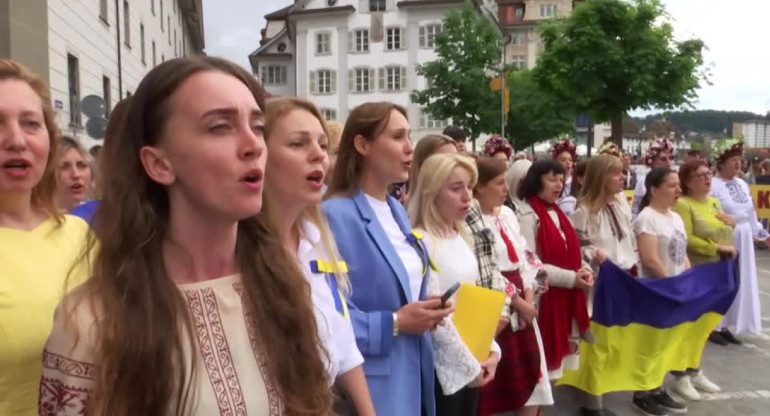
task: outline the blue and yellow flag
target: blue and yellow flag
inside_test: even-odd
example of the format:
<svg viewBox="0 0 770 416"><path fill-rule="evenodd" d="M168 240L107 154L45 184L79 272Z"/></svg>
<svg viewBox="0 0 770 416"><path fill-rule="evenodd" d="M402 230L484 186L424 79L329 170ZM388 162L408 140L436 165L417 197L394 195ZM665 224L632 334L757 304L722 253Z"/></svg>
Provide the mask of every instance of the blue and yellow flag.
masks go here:
<svg viewBox="0 0 770 416"><path fill-rule="evenodd" d="M580 366L578 370L565 372L558 384L571 385L591 394L598 395L615 391L641 391L650 390L661 386L668 371L699 367L702 353L709 334L718 324L732 303L738 288L738 267L736 261L726 260L720 262L697 266L678 276L662 279L636 279L608 261L602 265L595 291L591 330L595 339L595 343L580 342Z"/></svg>

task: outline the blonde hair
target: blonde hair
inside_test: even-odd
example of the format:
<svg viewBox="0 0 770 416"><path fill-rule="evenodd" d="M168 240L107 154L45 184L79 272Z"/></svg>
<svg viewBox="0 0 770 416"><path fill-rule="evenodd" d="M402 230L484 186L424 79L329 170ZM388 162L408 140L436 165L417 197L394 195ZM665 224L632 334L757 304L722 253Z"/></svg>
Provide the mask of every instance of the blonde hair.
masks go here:
<svg viewBox="0 0 770 416"><path fill-rule="evenodd" d="M42 78L14 60L6 59L0 59L0 81L9 80L17 80L25 83L34 91L41 101L41 111L46 129L49 137L49 151L42 177L38 183L33 187L31 202L34 208L43 210L56 221L57 226L63 223L64 218L56 206L53 198L56 191L56 176L55 161L60 133L56 120L56 116L52 104L49 87Z"/></svg>
<svg viewBox="0 0 770 416"><path fill-rule="evenodd" d="M454 169L459 166L471 174L471 188L477 183L478 173L474 159L458 154L436 154L428 158L423 164L417 178L413 192L408 204L408 212L410 220L414 228L422 228L432 235L437 235L441 219L436 204L436 198L439 191L444 185ZM471 238L464 221L460 220L455 222L455 228L466 241L471 244Z"/></svg>
<svg viewBox="0 0 770 416"><path fill-rule="evenodd" d="M436 153L439 148L444 145L449 145L456 146L455 141L448 136L441 134L429 134L420 139L414 147L413 159L408 182L407 192L411 195L411 190L414 186L421 167L425 160Z"/></svg>
<svg viewBox="0 0 770 416"><path fill-rule="evenodd" d="M329 140L335 137L339 140L342 133L343 127L342 125L334 121L325 121L327 131Z"/></svg>
<svg viewBox="0 0 770 416"><path fill-rule="evenodd" d="M621 158L612 155L604 154L592 157L588 162L584 182L585 186L583 187L579 196L579 205L585 206L590 213L595 213L602 209L607 201L606 186L607 179L611 173L622 172L623 167Z"/></svg>
<svg viewBox="0 0 770 416"><path fill-rule="evenodd" d="M339 266L341 259L337 246L324 215L319 204L310 204L302 210L292 227L299 232L301 236L305 237L301 225L303 221L308 221L318 227L321 237L321 243L326 253L330 258L322 260L332 261L332 267L340 289L345 295L349 295L351 286L347 275ZM268 143L274 127L279 120L296 110L308 112L318 119L327 138L330 133L329 129L330 124L325 121L320 112L314 104L307 100L291 97L270 98L266 101L265 122L266 127L265 134L265 139ZM281 207L272 207L269 198L270 188L266 186L266 195L264 207L261 214L270 218L276 216Z"/></svg>

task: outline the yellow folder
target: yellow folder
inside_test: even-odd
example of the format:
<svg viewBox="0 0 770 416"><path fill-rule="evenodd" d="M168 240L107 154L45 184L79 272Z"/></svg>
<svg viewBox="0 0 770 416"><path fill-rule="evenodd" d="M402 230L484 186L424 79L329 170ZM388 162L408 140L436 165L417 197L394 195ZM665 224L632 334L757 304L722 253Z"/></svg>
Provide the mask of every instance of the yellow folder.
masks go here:
<svg viewBox="0 0 770 416"><path fill-rule="evenodd" d="M488 289L469 284L462 284L457 294L453 322L466 345L476 358L480 361L487 360L505 300L505 293Z"/></svg>

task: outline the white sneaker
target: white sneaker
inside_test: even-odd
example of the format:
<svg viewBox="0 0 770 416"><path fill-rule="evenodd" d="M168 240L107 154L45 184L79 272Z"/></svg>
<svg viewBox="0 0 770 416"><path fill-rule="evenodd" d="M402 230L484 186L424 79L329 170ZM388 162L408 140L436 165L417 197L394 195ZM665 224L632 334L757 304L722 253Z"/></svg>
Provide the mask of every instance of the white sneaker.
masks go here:
<svg viewBox="0 0 770 416"><path fill-rule="evenodd" d="M683 398L690 401L697 401L701 400L701 397L697 390L693 387L689 376L683 376L681 377L676 377L672 387L674 391L680 395Z"/></svg>
<svg viewBox="0 0 770 416"><path fill-rule="evenodd" d="M721 387L717 385L708 379L703 373L704 372L699 372L697 375L690 377L691 385L698 390L708 393L717 393L722 391Z"/></svg>

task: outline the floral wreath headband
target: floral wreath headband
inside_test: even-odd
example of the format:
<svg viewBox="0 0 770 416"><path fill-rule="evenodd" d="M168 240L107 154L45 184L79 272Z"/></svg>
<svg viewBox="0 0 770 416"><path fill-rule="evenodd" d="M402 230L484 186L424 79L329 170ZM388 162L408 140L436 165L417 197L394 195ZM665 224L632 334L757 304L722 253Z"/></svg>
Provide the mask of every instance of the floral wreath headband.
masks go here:
<svg viewBox="0 0 770 416"><path fill-rule="evenodd" d="M564 152L569 152L571 156L573 161L577 160L577 150L575 145L568 136L562 139L553 143L551 147L550 152L552 159L557 159L560 154Z"/></svg>
<svg viewBox="0 0 770 416"><path fill-rule="evenodd" d="M621 153L618 147L615 143L610 140L605 140L602 144L598 149L598 154L604 154L613 156L617 157L621 157Z"/></svg>
<svg viewBox="0 0 770 416"><path fill-rule="evenodd" d="M722 139L711 149L710 157L713 163L720 163L735 155L743 156L744 149L744 145L742 140L738 138Z"/></svg>
<svg viewBox="0 0 770 416"><path fill-rule="evenodd" d="M656 138L650 145L646 153L645 158L645 165L651 166L656 157L663 151L668 151L672 157L676 157L676 148L673 142L666 138Z"/></svg>
<svg viewBox="0 0 770 416"><path fill-rule="evenodd" d="M511 144L505 139L500 136L496 135L492 135L485 144L483 151L485 155L491 157L495 154L499 152L504 152L509 160L511 156L513 151Z"/></svg>

